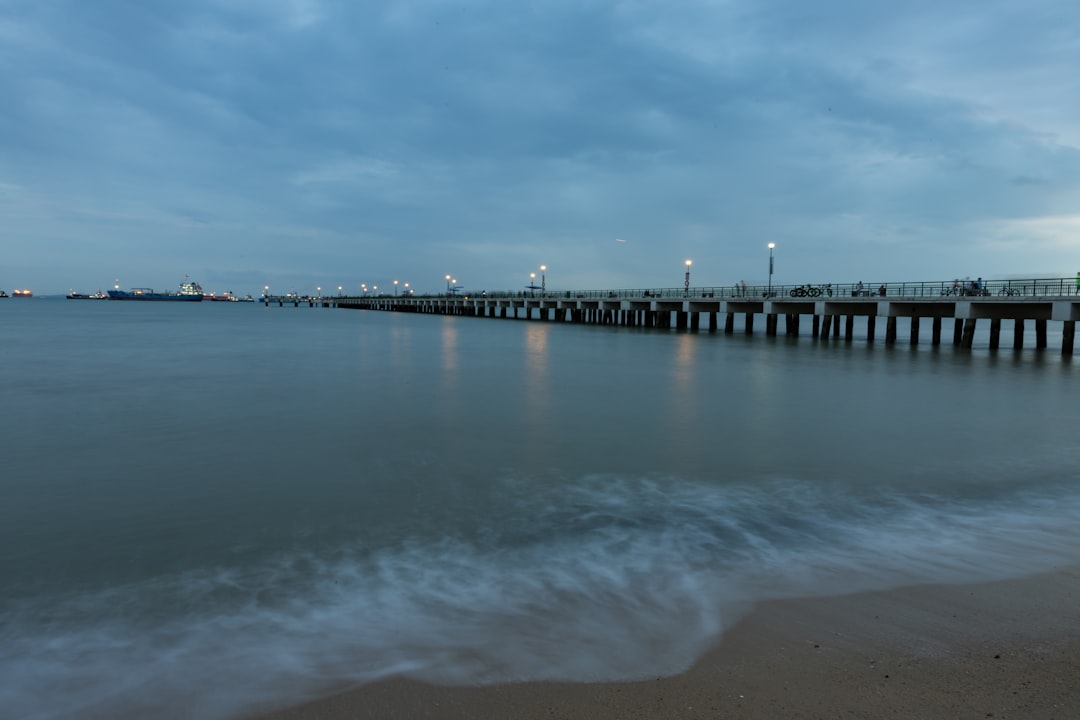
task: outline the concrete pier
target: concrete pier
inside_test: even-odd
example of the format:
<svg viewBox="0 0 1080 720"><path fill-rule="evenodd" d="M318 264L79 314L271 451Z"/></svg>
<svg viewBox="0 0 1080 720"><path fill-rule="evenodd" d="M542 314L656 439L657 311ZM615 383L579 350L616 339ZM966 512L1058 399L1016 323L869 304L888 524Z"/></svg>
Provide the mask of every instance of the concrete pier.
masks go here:
<svg viewBox="0 0 1080 720"><path fill-rule="evenodd" d="M605 297L521 297L348 297L269 299L266 304L285 304L514 319L594 325L610 325L701 332L703 316L707 317L707 332L719 331L719 318L723 318L723 333L734 334L741 314L743 333L754 334L757 316L763 316L766 336L778 336L780 317L784 317L784 335L798 337L801 316L811 315L811 337L824 341L856 339L856 318L865 318L865 341L875 342L878 317L886 320L884 343L897 344L900 320L905 318L910 346L924 342L922 319L930 320L930 344L940 346L944 319L953 319L953 345L962 349L971 348L979 321L989 321L990 349L999 349L1003 319L1012 323L1014 350L1023 348L1027 321L1034 322L1036 351L1048 347L1048 323L1063 323L1061 354L1074 354L1076 320L1080 320L1080 297L1067 295L972 297L878 297L782 298L642 297L639 291L624 294L612 293Z"/></svg>

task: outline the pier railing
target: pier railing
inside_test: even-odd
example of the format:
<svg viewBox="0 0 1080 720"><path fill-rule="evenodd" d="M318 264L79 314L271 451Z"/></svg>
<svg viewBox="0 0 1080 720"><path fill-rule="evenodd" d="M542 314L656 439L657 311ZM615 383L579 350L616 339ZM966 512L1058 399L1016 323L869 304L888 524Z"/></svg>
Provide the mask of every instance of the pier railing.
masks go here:
<svg viewBox="0 0 1080 720"><path fill-rule="evenodd" d="M613 288L597 290L561 290L487 291L455 292L453 297L479 297L501 299L509 298L586 299L644 298L649 299L740 299L784 298L793 297L871 297L908 298L993 296L998 297L1039 297L1071 295L1077 292L1077 279L1069 277L1002 280L984 280L976 287L971 280L916 281L912 282L836 283L793 285L737 285L698 287ZM412 295L412 297L445 297L445 294Z"/></svg>

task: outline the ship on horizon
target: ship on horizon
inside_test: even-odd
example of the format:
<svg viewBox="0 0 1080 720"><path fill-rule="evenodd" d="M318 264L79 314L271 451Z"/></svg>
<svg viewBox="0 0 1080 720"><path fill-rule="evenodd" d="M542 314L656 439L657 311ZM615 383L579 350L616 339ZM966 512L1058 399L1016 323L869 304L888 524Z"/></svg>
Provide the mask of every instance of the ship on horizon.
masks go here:
<svg viewBox="0 0 1080 720"><path fill-rule="evenodd" d="M79 299L102 300L110 298L107 294L99 289L94 293L88 294L82 293L78 293L72 290L66 295L66 299Z"/></svg>
<svg viewBox="0 0 1080 720"><path fill-rule="evenodd" d="M179 285L179 292L157 292L149 288L133 288L127 291L120 290L118 282L113 290L107 291L108 299L113 300L146 301L177 301L200 302L204 299L203 290L197 282L185 281Z"/></svg>

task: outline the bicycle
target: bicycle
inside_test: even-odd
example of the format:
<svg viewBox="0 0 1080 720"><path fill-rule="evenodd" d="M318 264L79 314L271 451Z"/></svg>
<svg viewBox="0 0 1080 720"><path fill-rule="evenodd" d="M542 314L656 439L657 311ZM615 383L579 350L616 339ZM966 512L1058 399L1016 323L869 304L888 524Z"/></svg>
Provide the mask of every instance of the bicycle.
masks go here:
<svg viewBox="0 0 1080 720"><path fill-rule="evenodd" d="M1019 288L1005 287L998 292L998 296L1018 296L1022 294L1022 292Z"/></svg>
<svg viewBox="0 0 1080 720"><path fill-rule="evenodd" d="M833 292L831 284L824 284L817 287L807 284L795 288L788 292L790 297L819 297L823 295L832 296Z"/></svg>

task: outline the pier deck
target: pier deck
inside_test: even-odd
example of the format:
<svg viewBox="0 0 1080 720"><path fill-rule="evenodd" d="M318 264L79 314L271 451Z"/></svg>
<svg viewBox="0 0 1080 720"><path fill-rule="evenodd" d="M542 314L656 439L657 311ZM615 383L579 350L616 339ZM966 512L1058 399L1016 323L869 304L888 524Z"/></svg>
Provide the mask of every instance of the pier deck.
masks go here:
<svg viewBox="0 0 1080 720"><path fill-rule="evenodd" d="M802 318L809 316L812 338L854 340L855 318L865 318L865 340L876 340L878 319L885 321L884 341L887 345L898 341L897 319L906 318L910 344L918 344L924 320L930 324L930 343L941 344L944 321L953 320L952 344L961 348L971 348L978 320L990 321L990 349L999 348L1002 320L1012 321L1013 348L1022 348L1027 321L1034 323L1036 349L1047 348L1047 322L1062 323L1062 354L1073 355L1076 323L1080 318L1080 295L1070 295L1048 282L1044 294L1016 295L954 295L921 286L918 294L885 296L846 292L841 296L793 297L781 287L776 292L742 295L738 288L678 290L637 290L578 293L564 291L545 295L496 293L473 296L328 296L284 300L264 298L264 304L305 304L311 307L327 307L621 326L701 330L703 323L709 332L734 333L737 318L741 318L743 332L753 334L757 317L763 317L766 335L778 335L782 316L784 335L799 335Z"/></svg>

